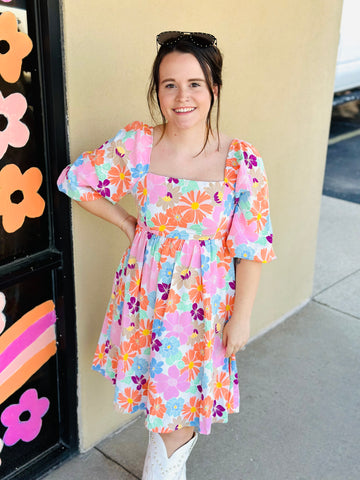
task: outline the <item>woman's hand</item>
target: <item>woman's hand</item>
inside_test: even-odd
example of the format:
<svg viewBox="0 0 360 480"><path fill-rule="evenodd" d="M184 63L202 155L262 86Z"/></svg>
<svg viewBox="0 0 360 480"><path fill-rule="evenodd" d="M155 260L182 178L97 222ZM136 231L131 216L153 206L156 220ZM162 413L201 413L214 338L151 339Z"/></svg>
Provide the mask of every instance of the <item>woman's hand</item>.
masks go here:
<svg viewBox="0 0 360 480"><path fill-rule="evenodd" d="M236 259L236 284L234 305L233 312L228 322L224 325L223 332L223 345L226 350L225 356L229 357L245 346L249 339L250 333L250 320L252 309L256 294L260 278L261 268L261 263L244 259Z"/></svg>
<svg viewBox="0 0 360 480"><path fill-rule="evenodd" d="M245 346L249 339L250 333L250 321L240 321L237 317L232 316L229 320L224 326L223 331L222 341L223 345L226 350L225 357L230 357L235 354L241 349Z"/></svg>
<svg viewBox="0 0 360 480"><path fill-rule="evenodd" d="M125 233L129 240L130 244L132 243L135 235L136 226L137 224L137 220L134 216L129 214L122 223L120 229Z"/></svg>

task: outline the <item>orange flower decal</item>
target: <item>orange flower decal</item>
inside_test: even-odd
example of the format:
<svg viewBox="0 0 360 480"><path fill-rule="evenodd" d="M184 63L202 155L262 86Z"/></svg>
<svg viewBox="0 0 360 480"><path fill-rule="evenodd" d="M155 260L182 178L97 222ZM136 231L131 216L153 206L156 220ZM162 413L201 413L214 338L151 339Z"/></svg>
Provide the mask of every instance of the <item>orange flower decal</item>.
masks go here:
<svg viewBox="0 0 360 480"><path fill-rule="evenodd" d="M17 20L14 14L10 12L3 12L0 17L0 33L1 39L5 44L6 52L0 55L0 73L4 80L9 83L14 83L19 79L22 65L22 60L31 52L33 44L30 38L24 33L18 31Z"/></svg>
<svg viewBox="0 0 360 480"><path fill-rule="evenodd" d="M41 185L42 181L42 176L41 171L37 168L33 167L29 169L23 174L17 166L13 164L8 164L0 172L0 213L3 217L2 221L4 230L9 233L13 233L23 225L25 217L34 218L40 217L44 213L45 201L37 192Z"/></svg>

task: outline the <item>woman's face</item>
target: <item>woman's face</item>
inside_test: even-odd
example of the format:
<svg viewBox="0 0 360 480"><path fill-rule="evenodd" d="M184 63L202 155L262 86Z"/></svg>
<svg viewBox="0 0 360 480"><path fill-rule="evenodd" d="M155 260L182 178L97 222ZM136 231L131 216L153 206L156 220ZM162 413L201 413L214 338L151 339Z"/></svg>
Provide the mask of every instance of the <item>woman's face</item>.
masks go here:
<svg viewBox="0 0 360 480"><path fill-rule="evenodd" d="M159 85L158 96L161 110L169 125L178 129L189 129L197 127L205 127L206 123L206 119L210 108L211 100L211 96L201 67L198 61L192 54L177 52L173 52L166 55L161 62L159 69ZM215 98L217 95L217 88L213 87Z"/></svg>

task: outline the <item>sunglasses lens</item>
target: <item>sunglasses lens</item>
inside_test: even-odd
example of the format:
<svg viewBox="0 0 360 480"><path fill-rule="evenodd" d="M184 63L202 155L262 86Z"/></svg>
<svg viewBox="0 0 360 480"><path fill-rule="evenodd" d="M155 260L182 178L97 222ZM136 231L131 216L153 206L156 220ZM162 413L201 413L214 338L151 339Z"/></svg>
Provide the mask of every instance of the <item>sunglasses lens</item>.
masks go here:
<svg viewBox="0 0 360 480"><path fill-rule="evenodd" d="M167 31L160 33L157 37L157 41L159 45L164 45L168 43L178 39L181 35L182 37L182 32L178 31Z"/></svg>
<svg viewBox="0 0 360 480"><path fill-rule="evenodd" d="M192 33L191 36L193 40L198 46L205 47L216 44L216 39L213 35L205 33L201 33L195 32L197 33Z"/></svg>

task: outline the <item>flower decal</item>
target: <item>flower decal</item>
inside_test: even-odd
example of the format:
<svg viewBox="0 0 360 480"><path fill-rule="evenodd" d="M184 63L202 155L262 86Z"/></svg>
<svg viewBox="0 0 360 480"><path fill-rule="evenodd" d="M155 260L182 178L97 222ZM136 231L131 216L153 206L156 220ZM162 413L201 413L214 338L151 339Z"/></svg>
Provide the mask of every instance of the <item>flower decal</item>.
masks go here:
<svg viewBox="0 0 360 480"><path fill-rule="evenodd" d="M25 97L19 93L14 93L5 98L0 91L0 116L5 117L7 123L4 129L0 133L0 158L2 158L6 152L9 145L16 147L23 147L28 141L30 133L26 125L20 121L27 109L27 103Z"/></svg>
<svg viewBox="0 0 360 480"><path fill-rule="evenodd" d="M0 292L0 334L2 333L5 327L6 323L6 318L3 312L6 302L5 296L3 292Z"/></svg>
<svg viewBox="0 0 360 480"><path fill-rule="evenodd" d="M22 65L22 60L31 52L33 44L30 38L24 33L18 31L17 20L14 14L10 12L3 12L0 17L0 33L3 46L2 54L0 56L0 73L4 80L9 83L14 83L19 79Z"/></svg>
<svg viewBox="0 0 360 480"><path fill-rule="evenodd" d="M8 427L3 438L4 444L7 446L12 446L20 440L27 442L34 440L40 432L42 425L42 418L46 413L48 411L50 402L46 397L38 398L38 392L34 389L30 389L23 393L18 404L11 405L4 410L1 416L1 421L5 427ZM20 417L24 416L29 417L24 419Z"/></svg>
<svg viewBox="0 0 360 480"><path fill-rule="evenodd" d="M41 185L42 181L42 175L39 169L35 167L28 169L23 175L19 168L13 164L8 164L0 172L0 213L3 217L3 226L6 232L12 233L19 229L24 223L25 217L34 218L40 217L43 213L45 207L45 203L43 199L37 192Z"/></svg>

